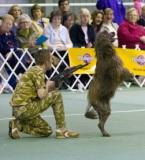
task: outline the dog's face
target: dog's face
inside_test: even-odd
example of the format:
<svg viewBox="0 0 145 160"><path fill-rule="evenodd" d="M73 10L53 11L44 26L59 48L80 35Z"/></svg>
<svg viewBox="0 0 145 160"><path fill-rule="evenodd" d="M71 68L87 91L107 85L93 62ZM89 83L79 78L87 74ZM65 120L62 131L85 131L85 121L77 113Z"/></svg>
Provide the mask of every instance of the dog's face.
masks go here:
<svg viewBox="0 0 145 160"><path fill-rule="evenodd" d="M104 41L111 42L111 43L115 41L114 37L115 35L115 33L113 32L108 33L107 31L102 31L104 32L100 32L97 36L96 41L99 41L97 42L102 41L100 42Z"/></svg>
<svg viewBox="0 0 145 160"><path fill-rule="evenodd" d="M109 33L106 31L102 31L104 32L101 32L97 35L95 45L96 53L97 57L99 56L103 57L114 54L114 49L112 43L114 40L114 35L113 33Z"/></svg>

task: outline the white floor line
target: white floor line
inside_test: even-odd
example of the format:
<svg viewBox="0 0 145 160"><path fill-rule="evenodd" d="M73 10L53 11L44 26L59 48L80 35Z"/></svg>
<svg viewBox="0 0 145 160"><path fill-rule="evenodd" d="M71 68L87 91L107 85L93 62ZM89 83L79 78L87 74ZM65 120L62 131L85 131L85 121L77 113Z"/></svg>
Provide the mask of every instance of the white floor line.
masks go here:
<svg viewBox="0 0 145 160"><path fill-rule="evenodd" d="M113 114L120 113L127 113L140 112L145 112L145 109L134 109L136 110L132 110L118 111L112 111ZM82 116L85 114L79 114L75 113L73 114L65 114L66 117L78 116ZM9 120L14 119L11 117L3 117L5 118L0 118L0 121ZM45 115L41 117L44 117L42 118L55 117L52 115Z"/></svg>

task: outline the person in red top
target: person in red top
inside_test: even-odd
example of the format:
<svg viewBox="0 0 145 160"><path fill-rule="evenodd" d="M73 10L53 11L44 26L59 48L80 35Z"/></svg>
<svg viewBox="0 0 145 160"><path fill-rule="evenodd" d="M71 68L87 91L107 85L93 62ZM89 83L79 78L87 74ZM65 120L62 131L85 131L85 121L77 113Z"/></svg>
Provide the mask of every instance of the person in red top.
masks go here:
<svg viewBox="0 0 145 160"><path fill-rule="evenodd" d="M137 10L135 8L131 8L127 11L126 20L119 26L118 33L119 47L123 47L121 46L126 45L126 48L136 48L136 44L137 46L138 44L140 49L145 49L145 28L137 24L137 21L139 17Z"/></svg>

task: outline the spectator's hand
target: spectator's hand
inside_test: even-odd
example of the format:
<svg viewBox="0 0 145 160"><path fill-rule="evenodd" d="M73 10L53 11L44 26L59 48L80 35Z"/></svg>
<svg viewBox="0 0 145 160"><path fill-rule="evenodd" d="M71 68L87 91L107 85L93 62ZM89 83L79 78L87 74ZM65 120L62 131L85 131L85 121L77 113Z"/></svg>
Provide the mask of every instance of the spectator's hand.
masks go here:
<svg viewBox="0 0 145 160"><path fill-rule="evenodd" d="M55 66L57 66L60 61L61 60L57 57L53 55L52 58L52 64Z"/></svg>
<svg viewBox="0 0 145 160"><path fill-rule="evenodd" d="M55 82L53 81L48 80L46 83L46 87L49 93L50 92L52 91L55 90Z"/></svg>
<svg viewBox="0 0 145 160"><path fill-rule="evenodd" d="M87 48L91 48L93 46L91 42L89 42L86 47Z"/></svg>
<svg viewBox="0 0 145 160"><path fill-rule="evenodd" d="M31 47L35 47L36 42L35 41L31 41L29 42L30 46Z"/></svg>
<svg viewBox="0 0 145 160"><path fill-rule="evenodd" d="M144 44L145 42L145 36L141 36L140 39Z"/></svg>
<svg viewBox="0 0 145 160"><path fill-rule="evenodd" d="M63 50L67 50L66 46L61 44L59 44L56 46L58 50L63 51Z"/></svg>
<svg viewBox="0 0 145 160"><path fill-rule="evenodd" d="M69 78L74 74L72 73L68 75L67 78ZM64 70L72 68L68 66L67 67L66 66Z"/></svg>

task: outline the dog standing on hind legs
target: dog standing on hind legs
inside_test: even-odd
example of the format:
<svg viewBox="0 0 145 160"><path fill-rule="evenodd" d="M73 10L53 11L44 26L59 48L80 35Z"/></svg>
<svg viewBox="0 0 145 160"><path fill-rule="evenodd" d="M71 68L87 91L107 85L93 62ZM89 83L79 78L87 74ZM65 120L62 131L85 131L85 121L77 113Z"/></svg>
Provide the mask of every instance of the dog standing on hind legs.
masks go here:
<svg viewBox="0 0 145 160"><path fill-rule="evenodd" d="M115 50L112 44L113 38L108 32L105 31L100 33L99 34L96 39L95 46L95 48L97 60L96 66L95 73L89 87L88 94L88 104L87 109L85 115L87 118L96 119L98 113L98 117L99 121L98 126L103 136L108 137L111 135L105 130L105 124L107 120L111 113L111 108L110 101L112 97L113 97L118 86L124 81L129 79L133 77L133 76L127 69L123 67L122 61L120 59L116 54ZM97 113L94 112L96 111Z"/></svg>

